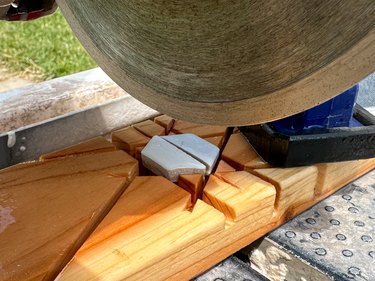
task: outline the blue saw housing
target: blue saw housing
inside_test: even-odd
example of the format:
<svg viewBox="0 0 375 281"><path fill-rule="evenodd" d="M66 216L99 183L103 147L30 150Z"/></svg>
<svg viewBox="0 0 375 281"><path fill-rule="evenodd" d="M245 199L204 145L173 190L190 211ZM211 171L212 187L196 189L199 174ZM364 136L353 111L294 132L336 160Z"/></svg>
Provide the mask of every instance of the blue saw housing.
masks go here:
<svg viewBox="0 0 375 281"><path fill-rule="evenodd" d="M357 120L353 118L353 113L354 107L358 93L359 87L360 86L356 85L336 97L321 104L315 107L298 114L279 120L269 123L278 132L291 134L296 133L304 133L316 129L343 127L356 127L362 125Z"/></svg>

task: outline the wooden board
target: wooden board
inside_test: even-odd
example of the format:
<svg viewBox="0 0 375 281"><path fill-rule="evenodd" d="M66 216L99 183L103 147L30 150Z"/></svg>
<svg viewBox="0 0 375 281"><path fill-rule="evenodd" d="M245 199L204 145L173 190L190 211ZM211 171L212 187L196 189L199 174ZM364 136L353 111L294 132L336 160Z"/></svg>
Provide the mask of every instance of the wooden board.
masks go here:
<svg viewBox="0 0 375 281"><path fill-rule="evenodd" d="M174 124L174 119L166 115L162 115L154 118L154 122L164 127L166 131L167 136L168 135Z"/></svg>
<svg viewBox="0 0 375 281"><path fill-rule="evenodd" d="M223 160L220 160L216 169L215 174L217 174L229 172L234 172L235 170L235 169Z"/></svg>
<svg viewBox="0 0 375 281"><path fill-rule="evenodd" d="M210 234L214 234L224 226L224 219L223 215L203 202L199 202L191 212L187 209L190 203L190 194L162 177L140 177L135 179L103 222L87 241L61 276L59 280L71 280L110 279L143 280L158 279L158 272L153 271L152 275L144 275L152 273L151 268L160 261L167 265L171 266L173 262L171 255L178 252L191 241L199 240ZM157 270L163 270L161 266ZM150 196L145 196L146 192ZM168 272L168 268L163 269Z"/></svg>
<svg viewBox="0 0 375 281"><path fill-rule="evenodd" d="M166 134L166 129L162 126L150 120L145 120L147 121L144 121L134 125L133 127L138 130L138 131L151 138L154 136L161 136Z"/></svg>
<svg viewBox="0 0 375 281"><path fill-rule="evenodd" d="M287 168L283 169L277 168L260 169L254 170L254 174L274 185L277 191L278 200L275 204L275 209L279 217L284 216L288 219L294 216L298 213L298 207L304 203L313 201L318 177L318 171L316 167L312 166L310 167Z"/></svg>
<svg viewBox="0 0 375 281"><path fill-rule="evenodd" d="M6 222L0 217L0 280L51 280L56 276L102 219L112 206L121 193L137 174L137 164L135 160L124 152L119 151L106 152L62 158L40 162L33 162L17 165L0 171L0 213L6 212Z"/></svg>
<svg viewBox="0 0 375 281"><path fill-rule="evenodd" d="M218 136L225 136L228 129L224 126L215 126L205 125L194 123L179 120L175 120L174 124L171 130L173 132L177 134L191 133L196 135L202 138L206 138Z"/></svg>
<svg viewBox="0 0 375 281"><path fill-rule="evenodd" d="M180 119L196 122L225 125L242 125L260 123L284 117L312 107L344 91L375 70L375 4L374 0L340 1L316 0L312 2L298 1L255 1L239 0L234 3L230 1L142 1L108 0L104 6L101 1L83 0L57 0L60 8L81 42L98 63L115 82L142 102L159 111Z"/></svg>
<svg viewBox="0 0 375 281"><path fill-rule="evenodd" d="M58 158L42 162L20 165L0 172L0 193L2 184L20 184L19 193L28 187L36 191L26 193L25 198L30 199L30 194L38 193L44 179L51 186L60 188L56 194L57 201L47 201L42 192L37 202L29 204L41 206L51 214L51 206L70 198L69 204L60 210L68 213L69 219L53 221L57 229L69 229L70 223L76 223L77 217L85 215L100 203L104 205L97 216L90 218L84 231L70 236L72 240L77 239L69 251L62 251L60 245L65 243L57 233L56 240L51 229L49 233L54 244L41 244L39 251L62 254L58 259L44 259L42 268L49 266L46 279L56 275L64 265L58 280L189 280L311 206L343 185L375 167L375 159L338 163L320 164L315 166L283 169L270 167L253 150L239 132L230 136L215 172L204 181L201 175L182 176L176 185L162 177L152 176L136 177L123 193L123 187L117 188L116 197L121 195L120 200L92 195L102 185L107 193L112 180L123 181L123 172L131 169L132 178L138 166L134 159L121 151L96 153L95 146L91 148L93 154L80 153L80 146L85 152L86 146L81 144L68 150L76 152L65 158ZM117 146L133 152L138 159L143 145L150 139L132 126L111 135ZM2 236L3 232L0 236L7 250L15 248L15 244L28 245L29 241L22 242L21 236ZM218 132L219 136L226 132L226 128L217 131L216 127L195 124L186 127L197 132ZM2 206L1 214L20 212L29 220L30 209L6 209ZM78 184L68 176L75 168L90 170L89 174L79 173ZM115 155L126 155L129 164L117 166ZM14 225L12 218L6 215L7 220L0 218L0 230L6 221L8 231ZM15 280L24 273L23 268L15 268L16 279L7 277L3 280ZM6 196L0 196L0 202L8 202L10 191L6 188ZM29 270L40 271L28 258ZM115 172L105 168L103 174L101 166L114 165ZM33 166L48 165L48 169L40 168L36 174ZM45 224L38 219L33 218L36 225ZM1 181L2 173L6 175L7 182ZM59 176L63 181L56 181L55 172ZM15 173L20 167L25 167L22 172ZM71 260L72 254L83 244ZM33 239L40 243L46 239ZM35 280L41 279L39 275L35 274ZM18 253L17 257L22 260L23 256ZM88 185L82 184L82 180L86 180ZM81 208L72 207L79 203ZM144 169L144 174L151 174ZM82 198L78 203L76 197ZM91 202L88 207L85 202ZM173 120L173 124L180 123Z"/></svg>
<svg viewBox="0 0 375 281"><path fill-rule="evenodd" d="M51 152L47 154L42 155L39 160L45 160L57 158L62 157L71 156L81 154L89 154L108 151L112 151L116 149L116 148L112 143L108 141L103 137L97 137L87 141L68 147L60 150Z"/></svg>
<svg viewBox="0 0 375 281"><path fill-rule="evenodd" d="M127 128L115 131L111 134L113 144L115 144L118 149L121 149L129 153L130 155L135 156L137 147L143 147L147 144L150 139L150 138L145 135L134 128L132 127L127 127Z"/></svg>
<svg viewBox="0 0 375 281"><path fill-rule="evenodd" d="M189 175L180 175L177 184L179 186L190 193L191 195L191 202L193 206L199 198L202 198L203 193L204 183L205 180L203 175L199 174L191 174Z"/></svg>
<svg viewBox="0 0 375 281"><path fill-rule="evenodd" d="M231 135L224 149L222 154L222 158L229 164L235 168L239 170L245 170L250 171L257 168L266 168L271 166L261 158L252 147L246 139L241 133L236 133Z"/></svg>
<svg viewBox="0 0 375 281"><path fill-rule="evenodd" d="M224 143L223 144L225 137L226 136L212 136L214 137L210 137L204 138L205 140L213 144L219 148L221 149Z"/></svg>

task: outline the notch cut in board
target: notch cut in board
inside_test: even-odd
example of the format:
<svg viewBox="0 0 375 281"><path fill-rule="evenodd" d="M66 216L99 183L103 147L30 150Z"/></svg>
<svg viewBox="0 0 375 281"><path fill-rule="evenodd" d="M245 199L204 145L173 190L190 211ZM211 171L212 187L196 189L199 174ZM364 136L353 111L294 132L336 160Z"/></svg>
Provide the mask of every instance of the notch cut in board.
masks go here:
<svg viewBox="0 0 375 281"><path fill-rule="evenodd" d="M187 191L191 194L191 202L193 206L199 198L202 198L203 191L205 182L204 183L205 179L204 176L200 174L192 174L190 175L180 175L177 184L182 188Z"/></svg>
<svg viewBox="0 0 375 281"><path fill-rule="evenodd" d="M134 128L132 127L128 127L123 129L122 129L112 132L111 136L112 140L112 142L117 148L125 151L134 157L136 152L136 148L145 146L150 140L151 139Z"/></svg>
<svg viewBox="0 0 375 281"><path fill-rule="evenodd" d="M210 178L204 190L204 200L223 212L227 218L235 222L249 216L249 214L256 213L267 204L262 200L271 198L268 205L273 207L271 213L273 213L273 208L276 196L276 191L273 185L245 171L240 171L238 172L232 172L224 173L220 179L213 175Z"/></svg>
<svg viewBox="0 0 375 281"><path fill-rule="evenodd" d="M230 137L222 153L222 159L226 161L226 162L237 170L243 170L250 171L254 169L263 168L267 168L271 166L260 157L247 140L241 133L233 133Z"/></svg>
<svg viewBox="0 0 375 281"><path fill-rule="evenodd" d="M296 215L299 206L307 202L310 202L314 199L315 189L318 177L318 169L313 166L308 167L286 168L282 169L278 168L258 169L254 170L254 174L263 179L271 183L276 187L277 193L276 209L279 217L284 216L290 218ZM227 178L228 173L223 174L223 178Z"/></svg>
<svg viewBox="0 0 375 281"><path fill-rule="evenodd" d="M222 173L231 172L237 171L235 169L223 160L220 160L217 167L215 171L215 175Z"/></svg>
<svg viewBox="0 0 375 281"><path fill-rule="evenodd" d="M134 124L133 126L134 128L148 137L152 138L154 136L161 136L166 134L166 129L162 126L150 120L147 120L142 122Z"/></svg>
<svg viewBox="0 0 375 281"><path fill-rule="evenodd" d="M0 208L10 210L8 225L2 225L0 235L0 245L1 251L0 260L1 268L0 280L51 280L57 275L107 213L126 187L137 174L137 162L125 152L119 151L111 151L97 153L76 155L69 157L52 159L47 161L26 163L13 166L0 172Z"/></svg>
<svg viewBox="0 0 375 281"><path fill-rule="evenodd" d="M175 120L172 118L166 115L162 115L154 118L154 122L164 127L165 129L165 130L167 136L170 132L174 124Z"/></svg>

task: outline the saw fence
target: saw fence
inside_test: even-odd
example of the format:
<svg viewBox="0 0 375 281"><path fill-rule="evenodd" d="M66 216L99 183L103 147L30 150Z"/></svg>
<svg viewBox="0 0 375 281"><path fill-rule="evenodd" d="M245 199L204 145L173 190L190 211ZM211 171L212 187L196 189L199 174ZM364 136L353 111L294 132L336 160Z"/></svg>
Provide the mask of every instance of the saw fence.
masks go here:
<svg viewBox="0 0 375 281"><path fill-rule="evenodd" d="M323 164L305 167L283 169L271 167L260 158L237 129L220 126L201 125L178 120L149 111L149 116L137 116L140 106L127 96L127 106L122 102L124 98L93 108L25 128L0 136L7 145L14 137L13 146L2 148L8 152L7 164L16 164L0 171L0 280L67 280L187 280L196 276L285 222L375 167L375 159ZM162 177L153 175L141 165L140 152L153 135L193 133L218 146L221 150L220 162L211 176L191 175L181 176L177 183L173 183ZM106 131L99 122L95 127L92 117L101 113L108 119ZM116 108L127 111L126 120L117 118ZM74 124L83 134L73 138ZM91 120L86 127L81 123L85 120ZM49 143L48 148L43 150L44 142ZM33 138L40 142L26 143ZM40 158L35 161L18 163L36 158Z"/></svg>

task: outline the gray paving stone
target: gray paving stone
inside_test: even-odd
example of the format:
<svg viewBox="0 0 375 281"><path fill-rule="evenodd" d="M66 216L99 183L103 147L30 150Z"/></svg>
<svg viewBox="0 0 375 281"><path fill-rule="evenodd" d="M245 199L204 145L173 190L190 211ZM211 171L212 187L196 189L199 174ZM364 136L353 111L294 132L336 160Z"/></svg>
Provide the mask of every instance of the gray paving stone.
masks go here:
<svg viewBox="0 0 375 281"><path fill-rule="evenodd" d="M158 136L154 136L142 151L141 153L143 165L157 175L161 175L165 177L173 182L177 182L178 178L180 174L205 174L206 170L206 166L201 163L189 155L167 141L162 138Z"/></svg>
<svg viewBox="0 0 375 281"><path fill-rule="evenodd" d="M205 140L193 134L182 134L178 135L163 136L162 138L185 152L194 158L203 163L206 167L206 175L210 174L219 156L220 151L219 148Z"/></svg>

